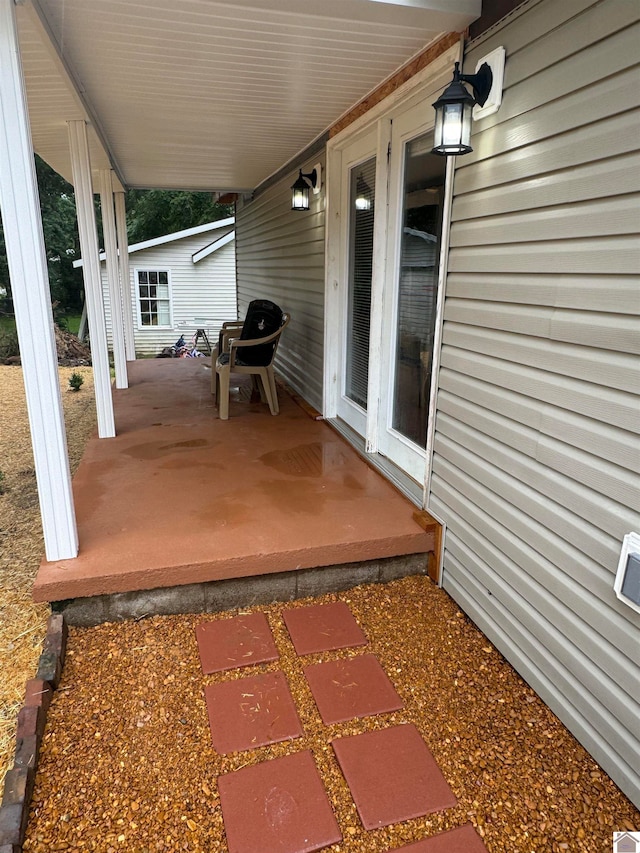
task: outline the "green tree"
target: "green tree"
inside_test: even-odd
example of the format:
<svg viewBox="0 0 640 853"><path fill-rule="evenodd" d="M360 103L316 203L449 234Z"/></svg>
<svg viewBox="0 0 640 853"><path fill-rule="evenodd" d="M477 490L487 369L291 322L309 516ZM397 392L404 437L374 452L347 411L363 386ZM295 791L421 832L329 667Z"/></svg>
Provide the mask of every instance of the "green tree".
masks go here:
<svg viewBox="0 0 640 853"><path fill-rule="evenodd" d="M59 315L81 309L82 301L82 281L80 271L73 269L73 261L78 255L78 241L73 187L36 154L35 160L47 261L52 300L56 306L55 313ZM3 305L0 299L0 311L10 312L11 306L11 290L4 237L0 229L0 286L6 293Z"/></svg>
<svg viewBox="0 0 640 853"><path fill-rule="evenodd" d="M130 243L139 242L234 215L234 205L217 203L211 193L161 190L129 190L126 195L127 219L128 235Z"/></svg>
<svg viewBox="0 0 640 853"><path fill-rule="evenodd" d="M36 155L36 168L52 301L55 305L54 314L61 315L79 312L82 308L82 293L83 287L81 271L73 269L73 262L79 255L79 245L74 193L73 186L52 169L48 164Z"/></svg>

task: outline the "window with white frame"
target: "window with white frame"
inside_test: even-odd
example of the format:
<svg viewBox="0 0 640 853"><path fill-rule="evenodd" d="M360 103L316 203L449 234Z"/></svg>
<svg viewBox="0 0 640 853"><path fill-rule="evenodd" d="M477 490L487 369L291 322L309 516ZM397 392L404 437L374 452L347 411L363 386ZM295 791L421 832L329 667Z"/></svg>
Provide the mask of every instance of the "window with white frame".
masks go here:
<svg viewBox="0 0 640 853"><path fill-rule="evenodd" d="M162 326L171 327L171 308L169 274L167 270L148 270L137 269L136 274L136 286L139 324L141 328Z"/></svg>

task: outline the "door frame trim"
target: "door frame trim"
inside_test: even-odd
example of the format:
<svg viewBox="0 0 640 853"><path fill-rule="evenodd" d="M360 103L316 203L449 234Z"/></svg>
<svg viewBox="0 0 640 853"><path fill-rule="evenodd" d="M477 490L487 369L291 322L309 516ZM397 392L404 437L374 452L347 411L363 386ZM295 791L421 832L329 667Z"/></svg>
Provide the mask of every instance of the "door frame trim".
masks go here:
<svg viewBox="0 0 640 853"><path fill-rule="evenodd" d="M344 224L342 210L342 150L350 146L377 126L378 140L376 187L376 208L385 215L376 217L375 234L386 233L388 225L388 170L387 155L391 134L391 124L394 113L409 108L413 103L424 102L426 110L431 96L447 84L453 62L462 58L462 41L452 47L370 110L327 142L325 184L326 229L325 234L325 303L323 412L326 419L337 420L338 401L341 391L340 358L342 297L344 286L344 272L341 254ZM435 432L436 399L444 317L444 293L448 263L454 164L448 161L446 174L435 333L433 367L431 378L429 417L424 475L422 483L422 506L428 505ZM368 395L368 412L364 448L374 465L384 471L385 466L375 463L378 455L379 398L376 390ZM374 278L371 292L379 294L386 272L387 236L374 245ZM380 298L372 301L371 340L380 340L385 307ZM369 391L380 381L380 359L369 363Z"/></svg>

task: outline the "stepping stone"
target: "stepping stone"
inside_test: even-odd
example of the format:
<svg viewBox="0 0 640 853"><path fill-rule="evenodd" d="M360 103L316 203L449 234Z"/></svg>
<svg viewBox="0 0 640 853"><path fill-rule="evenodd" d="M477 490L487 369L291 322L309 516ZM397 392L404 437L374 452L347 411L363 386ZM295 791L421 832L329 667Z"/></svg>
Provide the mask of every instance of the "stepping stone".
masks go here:
<svg viewBox="0 0 640 853"><path fill-rule="evenodd" d="M341 601L328 604L289 609L281 612L297 654L301 656L319 652L366 645L367 639L346 604Z"/></svg>
<svg viewBox="0 0 640 853"><path fill-rule="evenodd" d="M472 825L468 823L463 826L441 834L402 847L387 851L387 853L423 853L489 853Z"/></svg>
<svg viewBox="0 0 640 853"><path fill-rule="evenodd" d="M242 751L302 736L303 732L285 676L282 672L273 672L204 687L213 746L219 754Z"/></svg>
<svg viewBox="0 0 640 853"><path fill-rule="evenodd" d="M270 661L278 659L279 655L265 615L260 612L221 620L200 623L196 628L196 635L203 673L208 674Z"/></svg>
<svg viewBox="0 0 640 853"><path fill-rule="evenodd" d="M251 766L218 777L218 787L229 853L264 853L270 851L280 853L311 853L341 841L342 836L310 750L297 753Z"/></svg>
<svg viewBox="0 0 640 853"><path fill-rule="evenodd" d="M414 724L407 724L333 740L332 745L355 802L361 821L366 829L372 829L411 819L456 806L457 801L431 753Z"/></svg>
<svg viewBox="0 0 640 853"><path fill-rule="evenodd" d="M356 718L389 712L403 708L404 704L376 657L370 653L344 660L337 660L304 667L304 672L324 723L328 725Z"/></svg>

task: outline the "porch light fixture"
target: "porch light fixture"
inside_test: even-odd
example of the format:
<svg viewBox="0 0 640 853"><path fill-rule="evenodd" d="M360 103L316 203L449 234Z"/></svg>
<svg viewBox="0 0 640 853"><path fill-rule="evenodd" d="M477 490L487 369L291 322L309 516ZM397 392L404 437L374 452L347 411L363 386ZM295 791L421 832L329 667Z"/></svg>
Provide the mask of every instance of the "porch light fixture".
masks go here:
<svg viewBox="0 0 640 853"><path fill-rule="evenodd" d="M493 80L493 73L488 63L483 63L476 74L464 75L459 72L459 62L456 62L452 81L433 105L436 112L433 153L446 156L470 153L474 149L469 145L472 120L472 110L475 105L483 106L488 98ZM474 91L472 96L463 83L469 83Z"/></svg>
<svg viewBox="0 0 640 853"><path fill-rule="evenodd" d="M303 174L302 170L299 170L299 176L291 187L292 195L292 202L291 209L303 211L309 210L310 204L310 189L316 194L320 193L321 175L321 164L317 164L309 174Z"/></svg>

